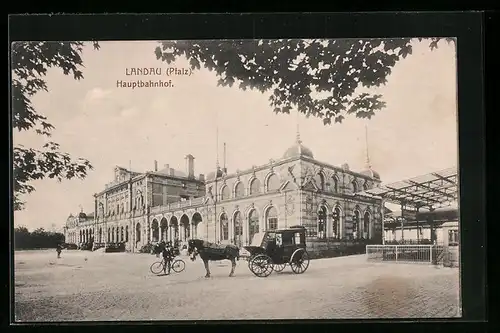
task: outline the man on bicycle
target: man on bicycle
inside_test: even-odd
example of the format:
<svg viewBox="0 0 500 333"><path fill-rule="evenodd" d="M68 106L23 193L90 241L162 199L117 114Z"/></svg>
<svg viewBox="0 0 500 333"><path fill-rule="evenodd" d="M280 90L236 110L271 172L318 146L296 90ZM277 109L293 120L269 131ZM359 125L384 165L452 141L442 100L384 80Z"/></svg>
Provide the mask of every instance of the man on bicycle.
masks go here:
<svg viewBox="0 0 500 333"><path fill-rule="evenodd" d="M170 241L165 244L167 245L163 247L162 254L164 261L165 261L164 270L165 275L170 275L171 263L174 257L173 250L172 246ZM168 269L168 274L167 272Z"/></svg>

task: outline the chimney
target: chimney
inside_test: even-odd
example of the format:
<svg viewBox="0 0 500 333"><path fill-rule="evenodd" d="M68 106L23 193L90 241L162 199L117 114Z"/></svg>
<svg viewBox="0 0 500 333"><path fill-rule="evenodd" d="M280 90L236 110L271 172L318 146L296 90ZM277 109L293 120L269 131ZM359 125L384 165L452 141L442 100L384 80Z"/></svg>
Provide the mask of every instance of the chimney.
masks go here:
<svg viewBox="0 0 500 333"><path fill-rule="evenodd" d="M203 182L205 181L205 179L204 174L200 174L199 176L199 180Z"/></svg>
<svg viewBox="0 0 500 333"><path fill-rule="evenodd" d="M194 157L190 154L189 154L185 157L186 161L186 172L188 176L188 178L195 178L194 173Z"/></svg>
<svg viewBox="0 0 500 333"><path fill-rule="evenodd" d="M174 168L169 168L169 172L170 176L175 176L175 172Z"/></svg>
<svg viewBox="0 0 500 333"><path fill-rule="evenodd" d="M154 160L154 171L157 172L158 170L158 161L156 160Z"/></svg>
<svg viewBox="0 0 500 333"><path fill-rule="evenodd" d="M170 168L169 164L164 164L164 169L165 169L168 174L170 169Z"/></svg>

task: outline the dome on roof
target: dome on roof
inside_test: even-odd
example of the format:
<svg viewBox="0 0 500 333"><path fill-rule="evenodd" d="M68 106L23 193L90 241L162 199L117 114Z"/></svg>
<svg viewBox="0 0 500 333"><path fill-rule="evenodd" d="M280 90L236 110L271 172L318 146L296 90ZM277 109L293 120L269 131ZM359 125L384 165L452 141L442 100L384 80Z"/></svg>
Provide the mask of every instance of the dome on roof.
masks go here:
<svg viewBox="0 0 500 333"><path fill-rule="evenodd" d="M311 150L300 143L297 143L287 149L283 157L284 159L299 156L304 156L312 158L314 158Z"/></svg>
<svg viewBox="0 0 500 333"><path fill-rule="evenodd" d="M206 178L208 180L214 180L215 178L215 172L212 172L208 173L208 174ZM217 178L222 177L224 173L223 173L222 169L218 168L217 173Z"/></svg>
<svg viewBox="0 0 500 333"><path fill-rule="evenodd" d="M301 141L299 132L297 130L297 135L295 144L286 150L285 154L283 156L284 159L291 158L291 157L304 156L312 158L314 158L312 151L308 148L303 145L302 146L302 141Z"/></svg>
<svg viewBox="0 0 500 333"><path fill-rule="evenodd" d="M367 169L361 172L361 174L366 175L374 179L380 180L381 179L379 173L370 168Z"/></svg>
<svg viewBox="0 0 500 333"><path fill-rule="evenodd" d="M87 218L87 216L84 212L80 212L82 213L79 213L78 217L83 219Z"/></svg>

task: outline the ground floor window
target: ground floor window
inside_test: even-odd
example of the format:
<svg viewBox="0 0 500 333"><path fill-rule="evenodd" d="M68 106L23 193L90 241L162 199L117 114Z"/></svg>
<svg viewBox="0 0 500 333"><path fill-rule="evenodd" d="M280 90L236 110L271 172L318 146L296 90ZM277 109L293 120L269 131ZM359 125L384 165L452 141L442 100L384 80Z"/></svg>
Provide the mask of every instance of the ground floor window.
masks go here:
<svg viewBox="0 0 500 333"><path fill-rule="evenodd" d="M253 238L254 235L259 232L259 216L256 210L252 210L249 214L248 222L249 228L248 226L249 233L248 231L249 237L248 241L251 245Z"/></svg>
<svg viewBox="0 0 500 333"><path fill-rule="evenodd" d="M326 230L327 216L327 212L325 207L323 205L318 212L318 221L317 219L318 225L318 238L324 239L325 237L326 239Z"/></svg>
<svg viewBox="0 0 500 333"><path fill-rule="evenodd" d="M221 240L224 241L228 240L229 236L229 228L227 215L224 213L223 213L220 218L221 234Z"/></svg>
<svg viewBox="0 0 500 333"><path fill-rule="evenodd" d="M335 208L332 214L332 234L333 238L339 239L341 238L340 233L341 228L340 227L340 210L339 208Z"/></svg>
<svg viewBox="0 0 500 333"><path fill-rule="evenodd" d="M243 234L243 228L241 218L241 214L239 211L234 214L233 218L234 228L234 243L239 246L243 245L242 244Z"/></svg>
<svg viewBox="0 0 500 333"><path fill-rule="evenodd" d="M276 230L278 227L278 216L276 208L272 206L267 211L267 230Z"/></svg>
<svg viewBox="0 0 500 333"><path fill-rule="evenodd" d="M354 212L353 221L353 227L352 225L353 236L356 240L357 239L361 238L360 231L360 213L357 211Z"/></svg>

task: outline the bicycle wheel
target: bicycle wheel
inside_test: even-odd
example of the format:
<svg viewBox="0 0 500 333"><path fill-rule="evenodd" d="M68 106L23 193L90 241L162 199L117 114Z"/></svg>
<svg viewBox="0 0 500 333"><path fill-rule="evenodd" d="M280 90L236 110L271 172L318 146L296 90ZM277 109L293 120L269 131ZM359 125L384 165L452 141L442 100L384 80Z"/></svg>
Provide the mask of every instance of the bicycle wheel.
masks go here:
<svg viewBox="0 0 500 333"><path fill-rule="evenodd" d="M154 262L150 267L151 272L154 274L160 274L163 270L163 262L161 261L157 261L159 262Z"/></svg>
<svg viewBox="0 0 500 333"><path fill-rule="evenodd" d="M174 272L178 273L182 272L185 268L185 262L183 260L179 259L178 259L173 262L171 267Z"/></svg>

